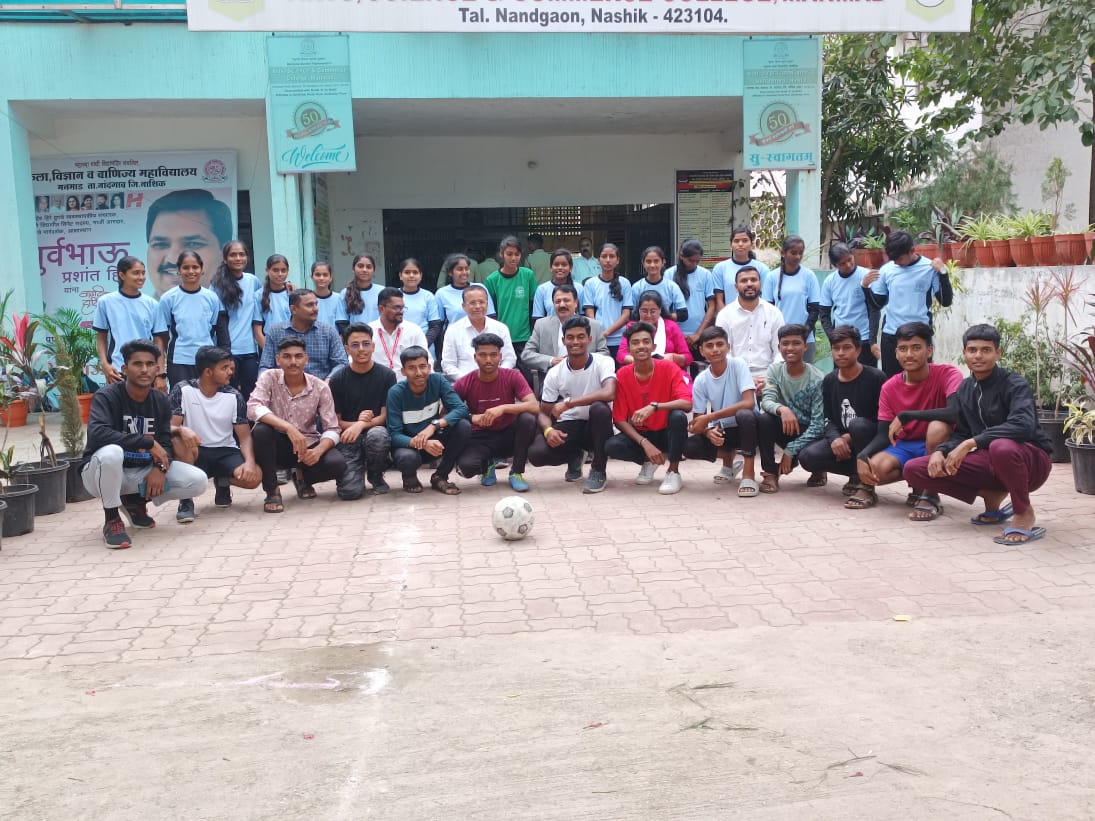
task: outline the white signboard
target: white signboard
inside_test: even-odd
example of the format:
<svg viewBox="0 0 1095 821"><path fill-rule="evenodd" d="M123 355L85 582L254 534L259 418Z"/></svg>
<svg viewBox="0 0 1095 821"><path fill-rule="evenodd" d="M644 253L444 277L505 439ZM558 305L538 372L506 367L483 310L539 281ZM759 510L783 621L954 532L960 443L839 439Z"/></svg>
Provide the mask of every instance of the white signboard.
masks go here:
<svg viewBox="0 0 1095 821"><path fill-rule="evenodd" d="M969 32L972 0L845 0L836 3L823 0L441 0L434 2L412 0L187 0L188 28L207 31L445 32L475 34L497 32L534 32L803 34L855 32Z"/></svg>

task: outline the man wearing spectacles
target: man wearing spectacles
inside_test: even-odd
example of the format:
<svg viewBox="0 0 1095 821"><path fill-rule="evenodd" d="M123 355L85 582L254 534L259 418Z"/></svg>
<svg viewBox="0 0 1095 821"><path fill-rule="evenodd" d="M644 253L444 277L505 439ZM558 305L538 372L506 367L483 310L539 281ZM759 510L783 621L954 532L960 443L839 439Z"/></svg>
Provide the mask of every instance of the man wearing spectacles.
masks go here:
<svg viewBox="0 0 1095 821"><path fill-rule="evenodd" d="M387 418L386 403L388 391L396 382L396 374L389 368L373 361L374 333L368 324L351 322L343 331L342 336L348 359L348 366L337 370L330 378L329 383L341 432L338 448L345 460L347 470L336 485L339 499L354 500L364 495L366 477L375 495L386 494L390 491L383 475L389 461L391 440L386 425Z"/></svg>

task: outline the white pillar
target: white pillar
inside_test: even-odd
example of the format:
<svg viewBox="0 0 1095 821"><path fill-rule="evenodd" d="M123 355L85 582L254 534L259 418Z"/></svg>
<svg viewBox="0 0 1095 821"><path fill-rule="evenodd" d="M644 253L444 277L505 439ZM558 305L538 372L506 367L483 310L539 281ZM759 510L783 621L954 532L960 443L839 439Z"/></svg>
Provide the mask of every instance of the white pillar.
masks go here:
<svg viewBox="0 0 1095 821"><path fill-rule="evenodd" d="M38 313L44 308L42 295L29 146L29 134L8 100L0 98L0 108L7 123L0 124L0 202L4 202L8 209L6 218L0 221L0 247L4 252L4 261L0 271L0 294L12 289L13 295L8 305L9 311Z"/></svg>

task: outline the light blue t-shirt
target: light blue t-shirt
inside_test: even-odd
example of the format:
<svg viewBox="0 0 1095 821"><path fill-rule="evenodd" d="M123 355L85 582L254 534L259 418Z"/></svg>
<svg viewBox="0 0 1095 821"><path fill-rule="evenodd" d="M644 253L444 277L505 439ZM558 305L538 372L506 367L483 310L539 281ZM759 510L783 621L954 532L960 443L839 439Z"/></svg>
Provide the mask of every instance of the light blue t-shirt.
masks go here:
<svg viewBox="0 0 1095 821"><path fill-rule="evenodd" d="M756 268L759 274L762 288L766 285L771 275L771 270L762 262L756 259L743 263L737 263L731 257L716 264L712 270L713 288L731 296L725 300L730 303L736 297L735 278L738 271L742 268L748 266Z"/></svg>
<svg viewBox="0 0 1095 821"><path fill-rule="evenodd" d="M939 276L928 258L921 256L909 266L899 266L893 261L886 263L879 271L879 277L870 287L873 292L882 296L888 296L882 328L883 333L894 334L901 325L910 322L931 322L930 301L940 290Z"/></svg>
<svg viewBox="0 0 1095 821"><path fill-rule="evenodd" d="M254 337L253 326L255 322L262 322L261 301L262 284L253 273L244 272L238 281L241 291L240 301L231 309L227 310L229 331L232 353L236 355L255 354L258 350ZM223 305L223 298L219 291L213 289Z"/></svg>
<svg viewBox="0 0 1095 821"><path fill-rule="evenodd" d="M287 288L279 292L271 291L269 295L269 310L261 311L261 303L262 295L260 289L260 304L261 318L265 328L281 322L288 322L291 316L289 308L289 290Z"/></svg>
<svg viewBox="0 0 1095 821"><path fill-rule="evenodd" d="M780 310L787 324L806 324L808 312L807 303L819 303L821 294L820 286L816 273L810 269L800 265L799 270L793 274L784 274L781 283L780 278L781 267L773 270L762 288L762 298L776 305ZM814 342L814 333L811 327L807 343Z"/></svg>
<svg viewBox="0 0 1095 821"><path fill-rule="evenodd" d="M368 324L379 319L378 298L381 287L373 283L369 288L360 291L360 297L363 303L363 309L359 312L351 314L346 310L345 289L339 292L336 307L335 321L339 322Z"/></svg>
<svg viewBox="0 0 1095 821"><path fill-rule="evenodd" d="M215 344L214 331L220 316L225 310L218 296L208 288L202 287L198 291L188 292L180 286L175 286L164 294L160 301L161 314L169 335L167 362L174 364L194 365L197 350L201 347Z"/></svg>
<svg viewBox="0 0 1095 821"><path fill-rule="evenodd" d="M858 329L862 338L865 342L869 341L869 321L865 289L860 285L869 272L865 267L858 266L845 278L835 271L828 276L822 284L820 306L830 307L833 326L850 325Z"/></svg>
<svg viewBox="0 0 1095 821"><path fill-rule="evenodd" d="M103 295L98 301L92 324L93 330L106 332L108 336L108 351L112 365L119 371L124 364L120 349L124 343L138 339L150 339L156 335L166 333L167 327L156 299L143 293L132 298L119 291Z"/></svg>
<svg viewBox="0 0 1095 821"><path fill-rule="evenodd" d="M428 326L429 322L442 320L442 315L434 294L427 290L420 288L413 293L403 292L404 304L404 321L408 321L418 326L425 332Z"/></svg>
<svg viewBox="0 0 1095 821"><path fill-rule="evenodd" d="M687 275L687 282L689 289L689 293L685 298L688 315L687 320L677 322L685 335L696 333L707 311L707 300L714 297L714 279L712 273L702 266L698 266L693 272ZM666 270L664 277L675 281L676 265Z"/></svg>
<svg viewBox="0 0 1095 821"><path fill-rule="evenodd" d="M621 299L617 300L611 297L610 284L599 276L588 280L583 284L582 295L582 304L587 308L595 308L595 317L606 330L605 341L608 346L619 346L625 325L611 335L607 334L607 329L619 319L624 308L634 309L633 289L628 279L622 276L617 277L621 291Z"/></svg>
<svg viewBox="0 0 1095 821"><path fill-rule="evenodd" d="M662 300L664 309L670 313L675 313L680 310L689 307L679 286L668 276L663 274L662 279L656 284L652 284L644 277L633 284L633 294L637 303L644 292L653 290L658 293Z"/></svg>
<svg viewBox="0 0 1095 821"><path fill-rule="evenodd" d="M449 284L439 288L435 295L439 309L445 322L450 325L466 316L463 304L464 290ZM487 292L488 307L487 311L488 315L496 315L493 299Z"/></svg>
<svg viewBox="0 0 1095 821"><path fill-rule="evenodd" d="M727 368L721 376L715 377L710 368L703 370L696 378L693 384L693 409L696 414L700 415L725 409L742 401L742 393L747 390L755 390L755 384L745 360L731 356L727 358ZM737 427L737 421L733 416L719 420L720 426L724 428Z"/></svg>
<svg viewBox="0 0 1095 821"><path fill-rule="evenodd" d="M333 291L325 297L320 297L317 293L317 300L319 311L318 320L334 327L338 311L338 304L340 300L340 294Z"/></svg>
<svg viewBox="0 0 1095 821"><path fill-rule="evenodd" d="M554 314L553 296L556 286L553 282L549 281L538 286L534 294L532 313L532 318L539 318L552 315ZM575 287L579 294L578 302L579 301L578 311L580 314L582 307L582 286L575 283Z"/></svg>

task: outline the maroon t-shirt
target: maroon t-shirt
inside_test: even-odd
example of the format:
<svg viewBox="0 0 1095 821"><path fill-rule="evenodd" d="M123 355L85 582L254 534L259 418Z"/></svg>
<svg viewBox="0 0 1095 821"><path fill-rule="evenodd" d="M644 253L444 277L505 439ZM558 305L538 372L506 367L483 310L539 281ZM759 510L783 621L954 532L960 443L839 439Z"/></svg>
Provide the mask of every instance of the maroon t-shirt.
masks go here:
<svg viewBox="0 0 1095 821"><path fill-rule="evenodd" d="M478 415L493 407L520 402L521 398L533 392L520 372L515 369L499 368L497 378L491 382L480 381L478 370L466 374L454 383L454 389L467 406L472 416ZM496 431L504 430L513 423L516 417L511 414L502 414L489 429Z"/></svg>

